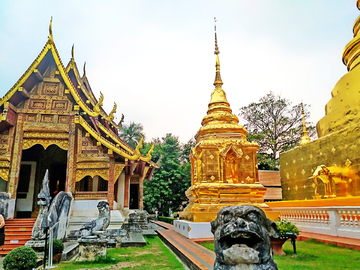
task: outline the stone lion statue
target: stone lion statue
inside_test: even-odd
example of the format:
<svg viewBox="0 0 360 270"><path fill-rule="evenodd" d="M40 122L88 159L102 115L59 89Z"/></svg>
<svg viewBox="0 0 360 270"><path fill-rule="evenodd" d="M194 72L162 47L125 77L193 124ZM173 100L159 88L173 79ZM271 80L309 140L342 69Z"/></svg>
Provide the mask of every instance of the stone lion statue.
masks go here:
<svg viewBox="0 0 360 270"><path fill-rule="evenodd" d="M266 218L265 213L258 207L250 205L239 205L241 206L224 207L219 211L215 220L211 222L211 230L214 235L214 244L216 256L214 267L215 270L234 270L238 269L249 270L278 270L277 266L273 259L273 254L270 237L278 238L278 230L276 224L272 221Z"/></svg>

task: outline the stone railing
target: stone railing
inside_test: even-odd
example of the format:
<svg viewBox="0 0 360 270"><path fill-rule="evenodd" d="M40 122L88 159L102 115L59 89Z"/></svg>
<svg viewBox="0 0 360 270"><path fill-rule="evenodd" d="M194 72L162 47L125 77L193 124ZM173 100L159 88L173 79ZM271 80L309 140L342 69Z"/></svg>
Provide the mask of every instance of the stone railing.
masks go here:
<svg viewBox="0 0 360 270"><path fill-rule="evenodd" d="M274 211L279 212L280 218L289 221L295 224L303 232L315 233L343 237L360 239L360 206L339 206L335 207L280 207L270 208Z"/></svg>

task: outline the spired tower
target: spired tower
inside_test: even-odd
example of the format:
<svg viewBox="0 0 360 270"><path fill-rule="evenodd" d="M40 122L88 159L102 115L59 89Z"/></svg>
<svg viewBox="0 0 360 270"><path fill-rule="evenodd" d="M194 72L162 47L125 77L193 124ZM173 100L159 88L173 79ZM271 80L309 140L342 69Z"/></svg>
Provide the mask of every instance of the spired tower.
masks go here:
<svg viewBox="0 0 360 270"><path fill-rule="evenodd" d="M244 127L238 124L239 120L237 116L233 114L226 96L226 94L222 88L223 83L220 75L219 49L217 43L216 25L215 27L215 36L216 74L214 84L215 88L211 94L211 99L208 107L207 114L202 121L202 126L195 135L196 145L192 150L190 155L192 166L192 185L185 193L191 202L181 215L182 219L197 222L208 222L215 219L218 211L225 206L231 206L245 204L251 204L266 208L263 197L266 191L265 187L259 183L257 164L257 151L259 147L257 143L247 141L246 136L248 132Z"/></svg>

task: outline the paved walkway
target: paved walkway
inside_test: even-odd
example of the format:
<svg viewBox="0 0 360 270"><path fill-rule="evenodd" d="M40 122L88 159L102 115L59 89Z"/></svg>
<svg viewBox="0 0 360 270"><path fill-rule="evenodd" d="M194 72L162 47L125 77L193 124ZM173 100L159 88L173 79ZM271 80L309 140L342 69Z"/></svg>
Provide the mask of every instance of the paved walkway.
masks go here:
<svg viewBox="0 0 360 270"><path fill-rule="evenodd" d="M191 269L213 269L215 258L215 253L202 246L198 244L194 241L190 240L179 234L172 229L173 225L166 223L158 221L151 221L166 229L157 231L159 236L166 245Z"/></svg>

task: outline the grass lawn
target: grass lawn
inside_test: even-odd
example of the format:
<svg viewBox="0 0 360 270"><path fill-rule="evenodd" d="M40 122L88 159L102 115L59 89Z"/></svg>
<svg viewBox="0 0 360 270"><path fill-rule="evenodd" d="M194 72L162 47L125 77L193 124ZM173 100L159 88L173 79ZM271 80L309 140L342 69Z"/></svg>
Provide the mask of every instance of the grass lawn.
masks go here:
<svg viewBox="0 0 360 270"><path fill-rule="evenodd" d="M145 237L147 244L145 247L135 248L107 249L107 258L92 262L63 262L56 265L58 270L71 270L80 269L84 270L89 269L99 269L103 270L118 269L144 269L149 270L154 269L158 270L163 269L185 269L183 265L179 262L175 256L162 242L157 236L152 237Z"/></svg>
<svg viewBox="0 0 360 270"><path fill-rule="evenodd" d="M274 256L274 260L277 264L279 270L329 270L352 269L360 269L360 251L340 247L331 244L329 245L312 240L296 242L297 252L297 256L293 258L293 249L290 241L287 241L282 248L287 255L285 256ZM203 246L214 251L214 247L212 242L201 243Z"/></svg>

